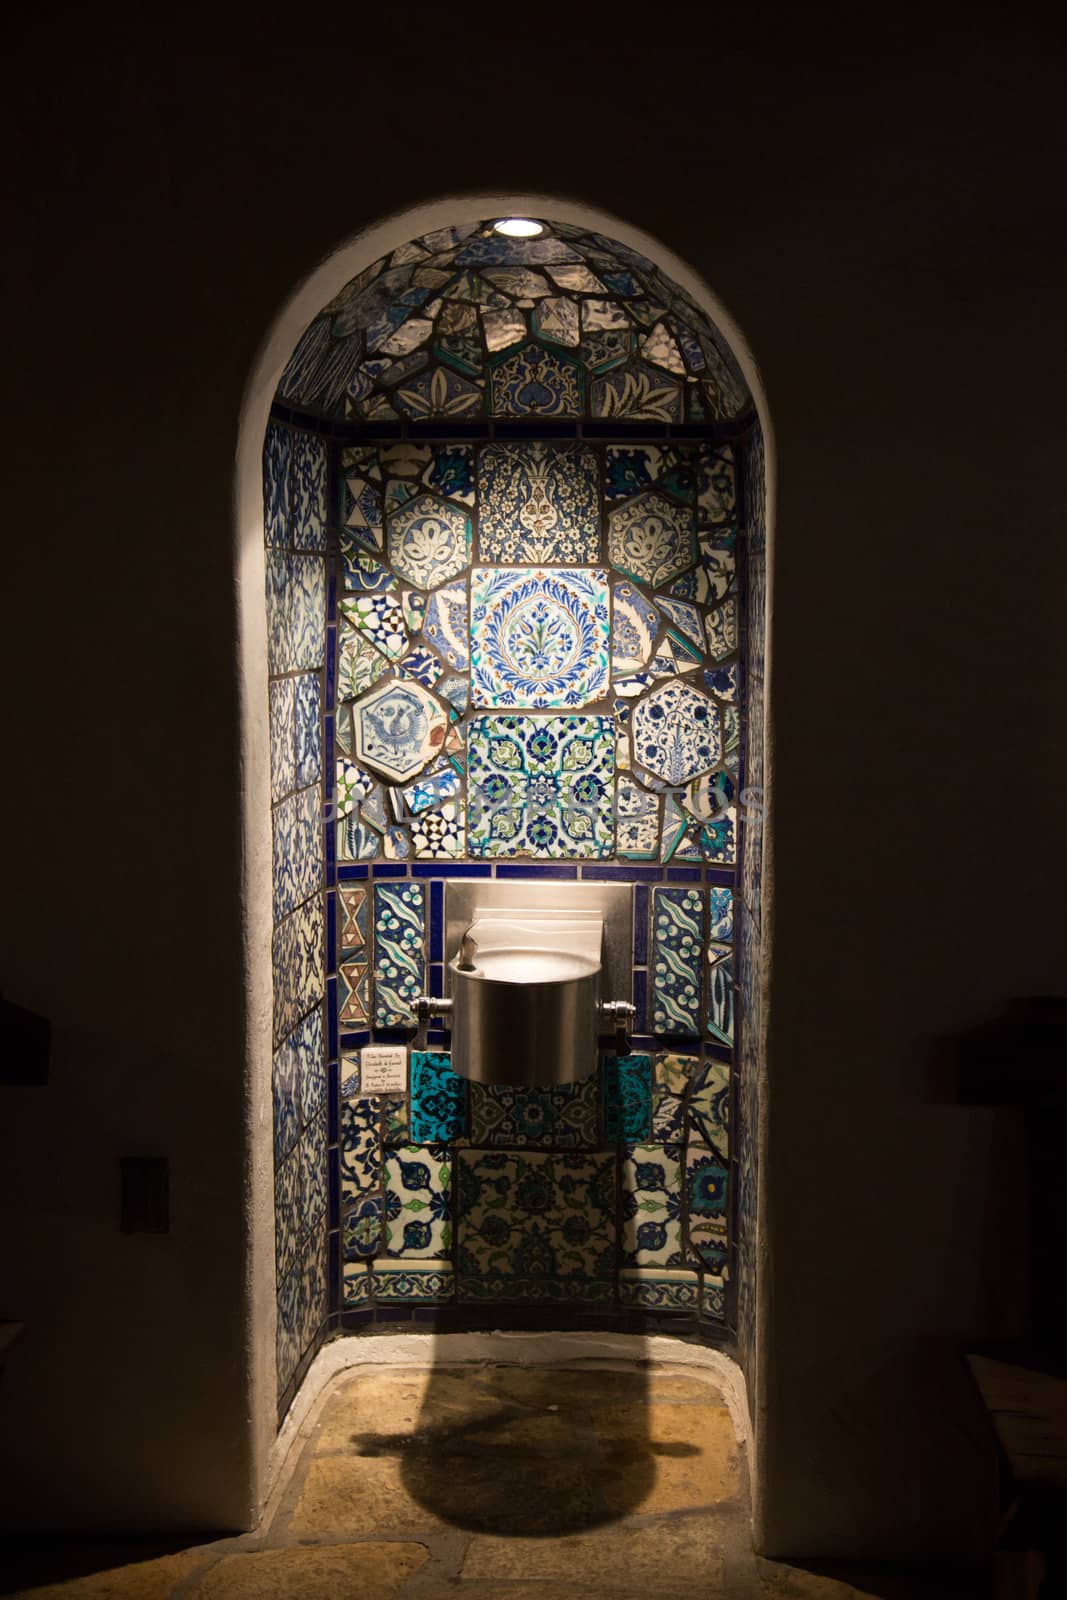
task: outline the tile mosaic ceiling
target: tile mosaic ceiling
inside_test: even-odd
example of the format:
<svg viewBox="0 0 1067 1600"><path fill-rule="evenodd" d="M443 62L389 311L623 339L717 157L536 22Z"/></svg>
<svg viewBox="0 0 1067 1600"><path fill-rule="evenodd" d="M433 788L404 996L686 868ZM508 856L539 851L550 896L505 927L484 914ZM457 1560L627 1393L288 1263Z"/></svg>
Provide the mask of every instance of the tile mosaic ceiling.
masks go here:
<svg viewBox="0 0 1067 1600"><path fill-rule="evenodd" d="M490 416L557 420L582 417L692 424L738 418L751 413L752 399L725 340L692 298L647 258L619 243L575 226L545 223L541 238L502 238L489 221L439 230L400 247L353 278L308 327L280 379L279 395L286 403L320 416L374 422L452 418L462 423ZM382 527L375 494L353 490L351 527L371 530ZM520 532L509 528L502 538L538 541L533 504ZM293 493L319 469L311 460L293 473ZM548 465L543 506L552 507L552 469ZM544 560L546 555L530 551L519 559ZM581 519L576 517L573 537L581 542ZM500 460L502 482L507 482L507 461Z"/></svg>

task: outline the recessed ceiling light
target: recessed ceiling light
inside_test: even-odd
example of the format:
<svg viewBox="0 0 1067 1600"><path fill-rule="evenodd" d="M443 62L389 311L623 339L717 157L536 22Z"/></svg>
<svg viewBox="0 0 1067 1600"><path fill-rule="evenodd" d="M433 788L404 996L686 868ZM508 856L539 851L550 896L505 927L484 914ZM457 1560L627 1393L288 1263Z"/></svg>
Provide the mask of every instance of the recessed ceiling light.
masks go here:
<svg viewBox="0 0 1067 1600"><path fill-rule="evenodd" d="M493 225L494 230L499 234L515 238L530 238L539 236L545 231L542 223L531 219L523 218L507 218L496 221Z"/></svg>

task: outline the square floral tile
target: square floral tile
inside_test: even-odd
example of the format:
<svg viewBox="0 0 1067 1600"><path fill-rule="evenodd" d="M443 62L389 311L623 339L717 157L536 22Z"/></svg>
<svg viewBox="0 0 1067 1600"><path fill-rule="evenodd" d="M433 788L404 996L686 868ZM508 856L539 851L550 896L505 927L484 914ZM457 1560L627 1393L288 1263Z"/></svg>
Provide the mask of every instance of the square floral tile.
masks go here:
<svg viewBox="0 0 1067 1600"><path fill-rule="evenodd" d="M608 577L604 569L514 568L476 568L472 576L471 642L471 692L473 705L491 707L574 708L598 700L607 692L609 661Z"/></svg>
<svg viewBox="0 0 1067 1600"><path fill-rule="evenodd" d="M728 1168L714 1150L690 1142L686 1155L686 1195L688 1206L688 1239L690 1249L713 1271L721 1271L726 1261L727 1239L727 1200Z"/></svg>
<svg viewBox="0 0 1067 1600"><path fill-rule="evenodd" d="M390 1256L439 1258L449 1252L452 1236L450 1187L451 1183L450 1153L446 1144L421 1147L405 1147L385 1154L385 1253Z"/></svg>
<svg viewBox="0 0 1067 1600"><path fill-rule="evenodd" d="M729 1126L730 1066L724 1062L708 1060L695 1080L688 1108L690 1133L698 1143L711 1146L725 1159L729 1154Z"/></svg>
<svg viewBox="0 0 1067 1600"><path fill-rule="evenodd" d="M612 1297L615 1266L615 1172L612 1154L506 1154L475 1149L459 1149L457 1159L458 1292L461 1298L512 1301L608 1301Z"/></svg>
<svg viewBox="0 0 1067 1600"><path fill-rule="evenodd" d="M662 1052L655 1056L653 1071L652 1100L652 1140L667 1143L681 1142L685 1132L685 1095L700 1066L699 1057Z"/></svg>
<svg viewBox="0 0 1067 1600"><path fill-rule="evenodd" d="M291 463L290 511L293 544L297 549L326 551L327 484L327 450L325 442L316 435L295 430L292 434Z"/></svg>
<svg viewBox="0 0 1067 1600"><path fill-rule="evenodd" d="M609 1142L631 1142L648 1138L651 1126L651 1057L643 1054L632 1054L627 1056L605 1055L602 1060L602 1099L604 1110L605 1136Z"/></svg>
<svg viewBox="0 0 1067 1600"><path fill-rule="evenodd" d="M469 799L468 830L470 855L483 857L607 858L614 848L614 725L611 717L500 715L475 718L469 728Z"/></svg>
<svg viewBox="0 0 1067 1600"><path fill-rule="evenodd" d="M294 679L290 678L279 678L269 684L271 770L271 802L277 802L296 788Z"/></svg>
<svg viewBox="0 0 1067 1600"><path fill-rule="evenodd" d="M411 1025L413 1018L412 1004L416 996L425 992L425 961L424 954L425 902L423 885L409 882L374 884L375 972L374 1026L382 1028L405 1027Z"/></svg>
<svg viewBox="0 0 1067 1600"><path fill-rule="evenodd" d="M648 1310L693 1311L698 1310L700 1284L697 1272L682 1270L623 1268L619 1275L620 1301L622 1305Z"/></svg>
<svg viewBox="0 0 1067 1600"><path fill-rule="evenodd" d="M478 1147L516 1147L535 1146L558 1149L592 1148L598 1143L597 1122L597 1080L594 1074L578 1083L545 1088L528 1088L470 1083L470 1142Z"/></svg>
<svg viewBox="0 0 1067 1600"><path fill-rule="evenodd" d="M551 561L570 564L594 562L599 558L600 530L597 457L591 449L575 442L497 442L482 447L478 468L481 505L479 537L482 558L490 562Z"/></svg>
<svg viewBox="0 0 1067 1600"><path fill-rule="evenodd" d="M295 1143L301 1131L323 1107L326 1093L326 1076L322 1009L309 1013L274 1053L272 1071L275 1161L278 1165Z"/></svg>
<svg viewBox="0 0 1067 1600"><path fill-rule="evenodd" d="M653 892L653 946L651 972L653 991L652 1019L654 1032L658 1035L700 1037L703 905L701 893L697 888L656 888Z"/></svg>
<svg viewBox="0 0 1067 1600"><path fill-rule="evenodd" d="M289 541L289 473L291 450L291 436L289 430L278 422L272 421L267 426L264 443L263 466L264 528L265 543L270 547L285 547Z"/></svg>
<svg viewBox="0 0 1067 1600"><path fill-rule="evenodd" d="M685 1267L681 1236L681 1149L677 1146L645 1145L631 1147L622 1166L623 1200L621 1235L621 1260L628 1266Z"/></svg>
<svg viewBox="0 0 1067 1600"><path fill-rule="evenodd" d="M447 1143L463 1135L466 1128L466 1081L452 1070L450 1054L416 1050L411 1053L410 1080L410 1137L413 1145Z"/></svg>

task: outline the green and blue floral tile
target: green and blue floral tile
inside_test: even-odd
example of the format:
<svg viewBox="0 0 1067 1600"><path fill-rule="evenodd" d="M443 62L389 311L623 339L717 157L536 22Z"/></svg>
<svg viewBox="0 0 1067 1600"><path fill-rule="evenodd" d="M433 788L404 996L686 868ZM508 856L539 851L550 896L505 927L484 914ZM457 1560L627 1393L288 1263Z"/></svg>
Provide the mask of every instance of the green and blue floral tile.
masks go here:
<svg viewBox="0 0 1067 1600"><path fill-rule="evenodd" d="M610 1143L632 1142L648 1138L651 1128L652 1106L652 1063L650 1055L632 1054L627 1056L603 1055L601 1067L605 1136Z"/></svg>
<svg viewBox="0 0 1067 1600"><path fill-rule="evenodd" d="M470 1144L479 1147L516 1147L535 1146L557 1149L590 1149L598 1144L597 1119L598 1094L596 1074L592 1074L578 1083L544 1088L528 1088L470 1083Z"/></svg>
<svg viewBox="0 0 1067 1600"><path fill-rule="evenodd" d="M344 1310L354 1309L367 1304L371 1297L372 1279L368 1264L364 1261L346 1261L343 1267L342 1298Z"/></svg>
<svg viewBox="0 0 1067 1600"><path fill-rule="evenodd" d="M641 1309L693 1311L698 1310L700 1285L697 1273L692 1271L645 1268L622 1268L619 1274L620 1305Z"/></svg>
<svg viewBox="0 0 1067 1600"><path fill-rule="evenodd" d="M686 1262L682 1250L681 1215L682 1153L680 1147L644 1144L630 1147L622 1164L623 1197L620 1248L621 1261L627 1266L656 1266L685 1268Z"/></svg>
<svg viewBox="0 0 1067 1600"><path fill-rule="evenodd" d="M690 1251L696 1255L714 1272L721 1272L726 1262L727 1240L727 1203L728 1169L717 1153L710 1148L689 1142L686 1154L685 1184L688 1207L688 1240Z"/></svg>
<svg viewBox="0 0 1067 1600"><path fill-rule="evenodd" d="M537 859L606 859L614 850L614 758L615 732L613 719L607 717L498 714L472 719L469 730L468 838L470 855L483 858L528 856Z"/></svg>
<svg viewBox="0 0 1067 1600"><path fill-rule="evenodd" d="M375 883L374 890L375 966L374 971L374 1026L381 1028L407 1027L413 1022L413 1000L425 991L424 933L425 929L425 897L422 883Z"/></svg>
<svg viewBox="0 0 1067 1600"><path fill-rule="evenodd" d="M410 1065L410 1140L415 1145L444 1144L462 1136L466 1129L466 1080L452 1070L450 1055L444 1052L412 1051Z"/></svg>
<svg viewBox="0 0 1067 1600"><path fill-rule="evenodd" d="M653 989L652 1018L653 1031L658 1035L700 1037L701 969L703 941L703 900L699 889L656 888L653 892L652 934L653 938L651 973Z"/></svg>
<svg viewBox="0 0 1067 1600"><path fill-rule="evenodd" d="M615 1264L615 1169L611 1152L593 1155L532 1153L508 1154L475 1149L457 1150L458 1294L463 1299L535 1302L609 1302L613 1295Z"/></svg>
<svg viewBox="0 0 1067 1600"><path fill-rule="evenodd" d="M609 662L608 573L603 569L485 567L473 570L471 598L471 695L476 707L576 708L598 700L607 693Z"/></svg>
<svg viewBox="0 0 1067 1600"><path fill-rule="evenodd" d="M385 1153L385 1254L390 1256L440 1258L448 1253L452 1239L451 1179L450 1153L446 1145L420 1147L410 1146Z"/></svg>

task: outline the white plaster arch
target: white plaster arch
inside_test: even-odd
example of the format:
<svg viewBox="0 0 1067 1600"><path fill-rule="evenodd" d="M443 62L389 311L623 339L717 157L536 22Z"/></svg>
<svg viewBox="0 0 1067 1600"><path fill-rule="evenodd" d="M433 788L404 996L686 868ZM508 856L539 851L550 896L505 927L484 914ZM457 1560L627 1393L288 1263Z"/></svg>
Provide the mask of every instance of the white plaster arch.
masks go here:
<svg viewBox="0 0 1067 1600"><path fill-rule="evenodd" d="M767 590L765 696L769 696L772 670L770 621L774 566L775 447L769 406L756 362L738 326L701 277L657 239L623 219L573 198L532 193L471 192L441 198L396 212L351 236L313 269L285 302L267 333L246 385L238 424L234 487L235 569L240 727L242 910L246 1033L244 1066L246 1281L245 1345L250 1377L248 1413L252 1461L252 1502L262 1508L285 1455L275 1426L274 1369L275 1330L271 1070L271 938L272 922L270 784L262 476L262 447L271 405L283 370L305 327L347 282L382 256L415 237L440 228L497 215L540 216L602 233L649 257L702 307L727 339L753 396L764 439L766 483ZM764 1418L758 1402L764 1383L768 1250L761 1219L757 1224L756 1409L749 1456L755 1526L761 1524L760 1463ZM763 984L773 962L773 816L768 805L764 841L763 897L767 955ZM765 1085L762 1066L757 1219L765 1218L767 1126ZM332 1364L313 1362L297 1401L302 1415L333 1371ZM773 731L765 706L765 779L768 795L773 789ZM770 997L764 993L763 1029L766 1034Z"/></svg>

